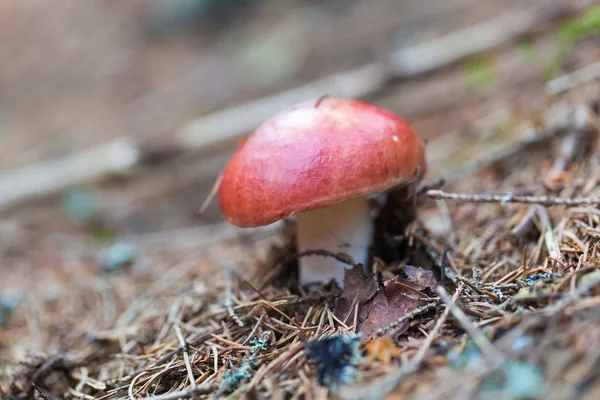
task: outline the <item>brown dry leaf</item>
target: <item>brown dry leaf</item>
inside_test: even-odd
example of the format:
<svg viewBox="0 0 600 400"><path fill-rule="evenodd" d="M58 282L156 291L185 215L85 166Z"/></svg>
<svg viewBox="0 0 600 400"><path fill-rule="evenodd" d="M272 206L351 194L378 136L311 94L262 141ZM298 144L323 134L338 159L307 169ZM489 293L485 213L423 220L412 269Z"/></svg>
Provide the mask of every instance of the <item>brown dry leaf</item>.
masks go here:
<svg viewBox="0 0 600 400"><path fill-rule="evenodd" d="M377 293L377 283L374 279L366 277L360 267L355 267L351 269L347 269L344 278L344 290L341 297L336 300L335 310L334 315L343 321L352 313L351 321L353 317L355 304L358 304L359 310L358 317L358 321L362 321L368 317L368 308L366 305Z"/></svg>
<svg viewBox="0 0 600 400"><path fill-rule="evenodd" d="M344 321L353 311L353 302L356 297L358 305L358 327L357 331L363 333L368 338L373 336L378 329L382 328L399 319L416 308L422 306L425 302L418 299L418 292L428 288L433 289L437 286L437 280L432 272L424 269L407 265L403 268L406 278L399 276L384 282L383 286L378 292L375 280L366 278L362 272L356 268L347 271L344 283L344 291L342 295L336 302L335 316ZM397 331L402 330L401 326Z"/></svg>
<svg viewBox="0 0 600 400"><path fill-rule="evenodd" d="M365 346L367 351L368 355L376 359L381 362L385 365L390 365L393 357L401 356L402 351L396 345L390 336L385 337L373 339Z"/></svg>
<svg viewBox="0 0 600 400"><path fill-rule="evenodd" d="M407 281L415 288L419 290L431 289L435 289L438 284L437 280L435 276L432 271L423 269L423 268L406 265L403 269L407 277Z"/></svg>

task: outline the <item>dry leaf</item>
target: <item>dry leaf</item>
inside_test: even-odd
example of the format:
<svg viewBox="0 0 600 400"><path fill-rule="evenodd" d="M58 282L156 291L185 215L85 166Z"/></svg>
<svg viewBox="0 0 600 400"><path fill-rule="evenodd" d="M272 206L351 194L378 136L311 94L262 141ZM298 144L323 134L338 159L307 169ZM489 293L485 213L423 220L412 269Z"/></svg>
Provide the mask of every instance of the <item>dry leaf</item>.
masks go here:
<svg viewBox="0 0 600 400"><path fill-rule="evenodd" d="M357 331L363 333L367 338L373 336L378 329L382 328L399 319L426 303L418 298L418 292L427 289L434 289L438 283L432 271L408 265L404 267L405 278L398 276L385 282L378 292L375 280L366 278L360 270L355 268L347 271L344 283L344 293L336 302L335 316L344 321L353 311L353 304L355 297L358 305L358 327ZM395 332L402 331L403 327L401 325ZM409 326L405 323L404 330Z"/></svg>
<svg viewBox="0 0 600 400"><path fill-rule="evenodd" d="M368 307L365 307L368 302L372 300L377 293L377 283L374 279L365 277L361 267L356 267L346 270L344 278L344 290L341 297L336 299L335 312L336 317L343 321L350 315L349 321L352 321L355 304L358 304L359 309L358 320L360 322L368 317Z"/></svg>

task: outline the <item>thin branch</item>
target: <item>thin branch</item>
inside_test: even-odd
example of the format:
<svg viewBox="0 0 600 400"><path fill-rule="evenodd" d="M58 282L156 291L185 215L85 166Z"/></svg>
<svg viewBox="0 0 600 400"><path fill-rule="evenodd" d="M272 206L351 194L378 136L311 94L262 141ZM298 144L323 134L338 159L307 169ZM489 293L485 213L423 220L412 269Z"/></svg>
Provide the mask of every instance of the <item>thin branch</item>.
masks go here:
<svg viewBox="0 0 600 400"><path fill-rule="evenodd" d="M202 204L198 211L199 215L202 215L210 205L218 193L222 180L223 176L223 172L224 171L220 172L216 179L214 184L209 194L205 200Z"/></svg>
<svg viewBox="0 0 600 400"><path fill-rule="evenodd" d="M595 62L572 72L558 77L547 83L546 88L547 93L552 96L562 93L574 87L596 79L600 78L600 62Z"/></svg>
<svg viewBox="0 0 600 400"><path fill-rule="evenodd" d="M409 77L430 71L444 65L448 65L461 59L489 50L529 32L534 24L539 23L542 15L532 9L511 9L490 20L481 22L466 28L458 30L425 43L395 53L392 57L392 63L399 76Z"/></svg>
<svg viewBox="0 0 600 400"><path fill-rule="evenodd" d="M438 292L440 296L453 315L480 350L483 355L485 360L492 366L494 366L504 358L503 356L473 324L468 317L452 300L444 288L440 286Z"/></svg>
<svg viewBox="0 0 600 400"><path fill-rule="evenodd" d="M188 398L193 398L194 396L210 394L214 391L211 387L206 387L205 385L201 385L201 386L181 391L177 391L161 395L155 396L143 397L138 400L174 400Z"/></svg>
<svg viewBox="0 0 600 400"><path fill-rule="evenodd" d="M74 185L95 180L115 174L124 174L140 162L140 151L137 145L129 138L119 138L102 145L95 147L55 160L43 162L0 174L0 209L20 201L57 192Z"/></svg>
<svg viewBox="0 0 600 400"><path fill-rule="evenodd" d="M427 352L431 346L433 342L439 333L443 325L446 321L451 310L451 307L447 306L442 315L438 320L435 325L430 332L423 344L419 349L417 353L411 362L420 364L424 358ZM451 300L451 304L455 304L458 298L461 294L465 286L464 282L461 282L455 292Z"/></svg>
<svg viewBox="0 0 600 400"><path fill-rule="evenodd" d="M32 383L32 387L33 387L35 391L37 391L42 399L47 400L54 400L57 398L41 387L37 385L34 383Z"/></svg>
<svg viewBox="0 0 600 400"><path fill-rule="evenodd" d="M555 206L566 205L570 206L581 205L589 205L600 204L600 197L575 197L571 198L567 197L539 196L515 196L510 193L502 194L479 194L451 193L438 190L431 190L426 193L429 198L436 199L444 199L476 203L499 203L503 204L510 203L537 204L547 206Z"/></svg>
<svg viewBox="0 0 600 400"><path fill-rule="evenodd" d="M260 304L266 306L285 318L289 321L295 326L305 339L308 339L308 337L305 333L303 329L299 326L295 320L274 306L269 302L264 300L259 300Z"/></svg>
<svg viewBox="0 0 600 400"><path fill-rule="evenodd" d="M9 398L5 391L3 390L1 386L0 387L0 400L9 400Z"/></svg>
<svg viewBox="0 0 600 400"><path fill-rule="evenodd" d="M179 341L180 345L183 349L183 357L191 387L193 389L195 389L197 385L196 384L191 365L188 350L188 345L184 338L179 325L174 324L174 328Z"/></svg>
<svg viewBox="0 0 600 400"><path fill-rule="evenodd" d="M564 309L574 301L595 287L600 284L600 271L596 271L589 275L585 281L578 287L573 291L569 293L569 295L545 310L546 314L550 315L554 315Z"/></svg>
<svg viewBox="0 0 600 400"><path fill-rule="evenodd" d="M226 260L222 260L221 264L223 268L225 276L226 290L224 304L229 316L234 320L239 327L243 327L245 325L241 320L235 313L233 309L233 305L232 274L232 266L230 261Z"/></svg>

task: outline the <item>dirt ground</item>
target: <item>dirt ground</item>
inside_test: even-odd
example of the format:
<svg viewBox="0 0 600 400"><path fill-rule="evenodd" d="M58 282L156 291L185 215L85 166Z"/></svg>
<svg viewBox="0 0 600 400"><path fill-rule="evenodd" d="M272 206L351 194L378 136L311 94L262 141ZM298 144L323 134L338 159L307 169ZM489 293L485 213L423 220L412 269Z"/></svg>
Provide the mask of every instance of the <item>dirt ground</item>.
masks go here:
<svg viewBox="0 0 600 400"><path fill-rule="evenodd" d="M0 18L0 173L70 154L121 136L143 139L170 139L179 128L204 115L310 82L323 76L385 59L391 50L422 43L515 9L543 9L547 18L524 37L410 79L398 79L367 97L403 116L428 143L430 166L427 183L446 178L445 191L587 198L598 196L597 83L594 79L551 97L542 67L556 47L556 36L565 20L582 15L592 2L507 0L482 2L472 0L432 1L239 1L238 12L231 15L217 8L194 19L191 12L179 15L159 1L107 2L68 0L61 2L4 2ZM202 217L196 212L237 144L229 141L217 149L193 151L163 164L142 168L129 177L84 188L83 199L73 192L33 199L1 212L0 226L0 398L134 398L183 391L184 395L243 398L325 398L328 390L314 381L319 361L309 360L304 338L358 330L332 313L337 289L325 286L312 295L287 285L296 263L283 263L273 282L264 268L292 250L293 223L244 231L224 223L214 203ZM446 291L455 299L449 303L434 288L422 289L432 306L406 320L404 329L391 328L393 342L362 342L354 382L329 395L355 398L447 398L450 392L456 398L595 398L598 392L598 322L597 293L597 208L588 205L552 206L432 200L422 191L418 218L407 225L388 227L379 232L394 244L379 245L381 279L392 279L409 264L437 272L447 269ZM599 60L597 35L579 40L561 67L563 75ZM236 371L257 354L252 372L229 391L218 385L229 371ZM114 242L132 244L116 256L132 259L132 264L102 261ZM92 218L74 221L74 214L91 204L96 208ZM188 393L190 369L201 390ZM466 323L451 309L455 302L471 320ZM584 108L590 121L573 120L575 111ZM440 265L443 249L449 249L447 265ZM265 339L265 350L253 343Z"/></svg>

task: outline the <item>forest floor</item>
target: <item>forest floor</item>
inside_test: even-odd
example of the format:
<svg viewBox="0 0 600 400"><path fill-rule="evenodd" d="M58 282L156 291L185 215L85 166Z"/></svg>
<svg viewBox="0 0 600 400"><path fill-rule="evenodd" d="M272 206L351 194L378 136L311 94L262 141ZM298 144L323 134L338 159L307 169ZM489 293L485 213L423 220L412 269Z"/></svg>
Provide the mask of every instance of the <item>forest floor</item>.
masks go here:
<svg viewBox="0 0 600 400"><path fill-rule="evenodd" d="M223 69L229 60L220 48L211 47L190 33L140 47L141 38L122 27L98 38L97 52L107 54L107 73L81 89L98 64L84 57L76 73L62 75L61 91L27 81L27 68L0 64L6 83L1 157L4 171L84 149L124 133L140 138L169 137L176 128L203 114L248 102L381 57L382 48L390 48L389 31L399 32L420 43L514 10L537 10L530 29L505 43L410 78L395 78L363 96L403 115L428 142L427 152L430 168L416 199L416 211L391 197L373 203L378 212L372 276L361 280L351 274L343 291L329 284L310 290L297 286L293 221L255 229L238 229L223 222L214 203L201 218L196 212L235 146L232 140L209 152L195 151L160 165L143 167L130 176L22 202L3 211L0 230L0 399L222 398L487 398L594 399L600 396L600 213L599 68L598 13L568 2L497 2L453 1L437 14L415 4L405 13L392 13L394 2L381 0L373 9L354 4L352 13L338 13L332 0L328 28L294 26L302 32L315 29L307 52L318 60L278 81L251 85L259 79ZM147 14L131 4L99 14L91 5L68 9L63 19L76 12L131 24ZM547 73L565 35L573 38L553 80ZM244 27L249 31L285 11L257 11ZM198 78L207 73L221 73L231 85L217 88ZM135 56L114 51L115 42L140 50ZM158 54L170 54L177 63L162 64ZM35 126L24 115L41 110ZM64 62L86 53L65 53ZM32 14L22 6L13 16ZM65 65L50 66L64 72Z"/></svg>

